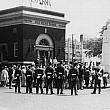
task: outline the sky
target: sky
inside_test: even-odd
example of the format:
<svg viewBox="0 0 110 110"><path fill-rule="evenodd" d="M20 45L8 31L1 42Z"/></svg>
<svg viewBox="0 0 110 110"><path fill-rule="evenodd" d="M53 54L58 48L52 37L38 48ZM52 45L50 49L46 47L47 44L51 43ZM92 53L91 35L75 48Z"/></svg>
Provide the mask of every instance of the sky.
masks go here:
<svg viewBox="0 0 110 110"><path fill-rule="evenodd" d="M94 37L100 37L99 31L100 33L102 26L106 24L106 23L110 18L110 0L50 0L51 6L52 7L41 7L48 10L54 10L56 11L65 13L65 19L69 20L70 22L71 23L67 24L66 33L66 37L71 37L73 33L74 35L74 37L78 38L80 34L84 34L84 36L89 38ZM18 6L22 4L22 0L6 0L0 0L0 10L12 7L14 7ZM23 0L24 1L25 1L25 5L26 5L30 6L29 2L30 0ZM34 5L33 6L34 8Z"/></svg>

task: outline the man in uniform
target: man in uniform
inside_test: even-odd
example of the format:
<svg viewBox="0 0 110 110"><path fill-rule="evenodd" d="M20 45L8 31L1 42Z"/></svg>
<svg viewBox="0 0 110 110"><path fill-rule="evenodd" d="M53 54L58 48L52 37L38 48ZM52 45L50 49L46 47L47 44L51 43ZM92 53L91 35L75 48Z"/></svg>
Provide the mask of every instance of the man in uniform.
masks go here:
<svg viewBox="0 0 110 110"><path fill-rule="evenodd" d="M39 58L38 58L34 60L35 66L39 65L40 61L39 63Z"/></svg>
<svg viewBox="0 0 110 110"><path fill-rule="evenodd" d="M15 78L15 94L17 91L17 87L18 89L18 93L21 93L20 88L21 75L21 66L20 65L16 65L18 66L16 67L14 76Z"/></svg>
<svg viewBox="0 0 110 110"><path fill-rule="evenodd" d="M97 84L98 86L98 94L102 93L101 92L101 79L102 75L101 72L99 72L100 69L96 67L95 69L94 67L95 71L95 76L94 89L92 93L92 94L96 94Z"/></svg>
<svg viewBox="0 0 110 110"><path fill-rule="evenodd" d="M69 71L68 77L70 85L71 91L71 95L73 95L73 87L74 89L75 95L79 95L77 93L77 80L78 74L78 70L76 66L77 66L77 63L74 63Z"/></svg>
<svg viewBox="0 0 110 110"><path fill-rule="evenodd" d="M44 73L43 69L39 67L39 66L38 64L35 70L36 83L36 94L38 94L39 90L39 86L41 90L41 94L43 94L43 86L42 88L43 81L43 77Z"/></svg>
<svg viewBox="0 0 110 110"><path fill-rule="evenodd" d="M85 86L87 89L89 85L89 81L90 73L89 68L85 68L84 77L85 82Z"/></svg>
<svg viewBox="0 0 110 110"><path fill-rule="evenodd" d="M31 68L31 66L28 66L28 67L26 71L26 92L27 94L29 90L29 93L32 93L32 88L33 80L33 76Z"/></svg>
<svg viewBox="0 0 110 110"><path fill-rule="evenodd" d="M58 65L56 69L56 73L57 81L56 79L57 83L57 94L59 94L59 89L61 89L60 95L61 94L63 94L63 87L64 77L64 73L65 71L63 66L63 62L61 60L60 63Z"/></svg>
<svg viewBox="0 0 110 110"><path fill-rule="evenodd" d="M53 78L54 70L52 67L52 65L50 61L45 71L46 79L46 94L48 94L48 90L50 86L51 92L52 95L53 93L53 84L52 86L53 82Z"/></svg>
<svg viewBox="0 0 110 110"><path fill-rule="evenodd" d="M14 66L10 65L9 68L8 72L9 80L9 89L12 89L12 85L13 75L13 68L12 67Z"/></svg>
<svg viewBox="0 0 110 110"><path fill-rule="evenodd" d="M83 65L81 64L79 64L79 76L78 74L79 82L79 89L83 90L83 86L84 78L84 72Z"/></svg>

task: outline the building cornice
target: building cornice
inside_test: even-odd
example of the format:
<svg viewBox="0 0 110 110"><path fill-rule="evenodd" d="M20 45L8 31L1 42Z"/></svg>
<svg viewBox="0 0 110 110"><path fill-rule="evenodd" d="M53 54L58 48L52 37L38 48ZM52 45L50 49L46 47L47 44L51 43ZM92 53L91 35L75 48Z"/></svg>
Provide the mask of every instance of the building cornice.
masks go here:
<svg viewBox="0 0 110 110"><path fill-rule="evenodd" d="M12 8L0 11L0 15L4 15L4 14L16 12L21 11L23 10L32 12L45 14L48 15L56 16L60 17L64 17L64 13L57 12L53 11L45 10L36 8L23 6L19 6L19 7Z"/></svg>
<svg viewBox="0 0 110 110"><path fill-rule="evenodd" d="M25 8L27 9L29 8L25 7L26 8L22 7L18 8L20 7L18 7L15 11L15 7L12 11L12 9L10 9L7 11L7 10L1 13L1 11L0 14L1 14L0 17L0 27L8 26L16 24L26 24L33 25L42 26L55 28L64 29L66 28L66 24L70 22L66 20L64 20L63 16L62 18L58 17L56 17L48 15L44 15L43 13L43 16L41 12L41 14L39 13L37 13L30 11L29 12L30 8L28 11L24 10ZM7 12L11 12L12 13L5 13ZM21 10L22 8L24 9L22 10Z"/></svg>

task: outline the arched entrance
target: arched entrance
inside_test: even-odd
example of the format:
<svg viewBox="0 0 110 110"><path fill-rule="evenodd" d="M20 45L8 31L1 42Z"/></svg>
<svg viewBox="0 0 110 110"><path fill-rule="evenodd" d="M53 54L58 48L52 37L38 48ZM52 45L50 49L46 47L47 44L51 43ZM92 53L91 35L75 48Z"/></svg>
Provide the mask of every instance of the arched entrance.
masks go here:
<svg viewBox="0 0 110 110"><path fill-rule="evenodd" d="M54 45L52 40L48 35L44 34L40 34L36 40L35 51L36 51L36 55L37 59L39 59L42 64L42 66L48 65L47 64L47 62L51 59L53 59L53 51Z"/></svg>

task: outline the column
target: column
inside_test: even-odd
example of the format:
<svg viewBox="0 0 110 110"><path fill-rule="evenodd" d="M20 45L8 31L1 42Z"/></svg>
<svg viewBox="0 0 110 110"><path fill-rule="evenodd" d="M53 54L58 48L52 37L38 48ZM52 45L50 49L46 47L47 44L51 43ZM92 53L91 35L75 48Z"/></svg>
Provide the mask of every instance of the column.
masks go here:
<svg viewBox="0 0 110 110"><path fill-rule="evenodd" d="M50 57L50 51L48 51L48 57L50 60L51 55Z"/></svg>
<svg viewBox="0 0 110 110"><path fill-rule="evenodd" d="M37 49L37 58L40 59L39 49L38 51Z"/></svg>

